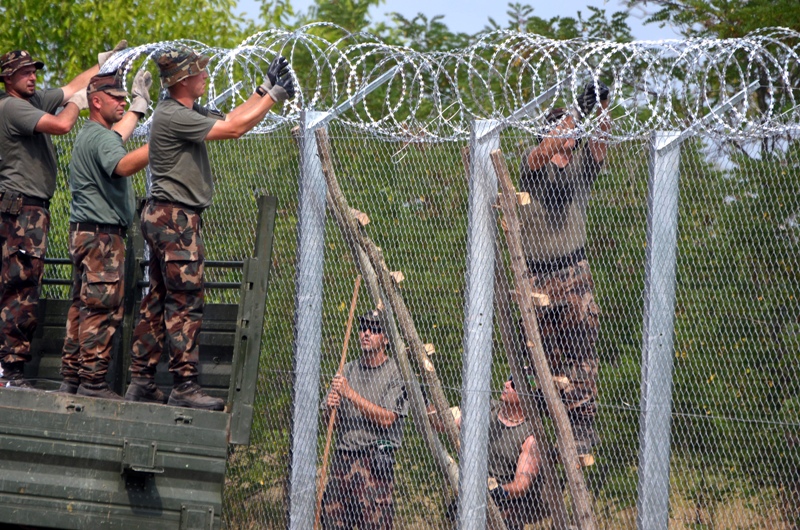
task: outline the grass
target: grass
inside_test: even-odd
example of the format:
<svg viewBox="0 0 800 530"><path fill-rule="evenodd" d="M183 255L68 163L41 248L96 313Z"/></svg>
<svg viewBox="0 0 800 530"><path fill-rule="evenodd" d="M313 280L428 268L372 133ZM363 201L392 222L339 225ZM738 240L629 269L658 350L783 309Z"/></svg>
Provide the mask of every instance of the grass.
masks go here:
<svg viewBox="0 0 800 530"><path fill-rule="evenodd" d="M721 167L711 165L700 152L700 143L688 142L682 152L674 345L671 528L793 528L798 524L798 486L800 411L800 293L798 273L800 152L795 144L788 152L755 160L736 157ZM287 131L210 145L216 181L215 204L204 216L209 259L241 259L253 249L256 192L277 195L279 203L251 447L232 449L225 495L225 518L230 528L285 528L287 475L290 449L292 371L294 334L305 332L293 328L299 164L298 148ZM338 179L351 206L369 214L368 233L382 249L390 270L402 270L406 279L399 287L423 340L436 346L433 361L452 404L460 403L467 220L467 188L459 150L464 143L414 144L381 140L334 123L329 129ZM601 309L599 427L603 441L595 467L587 471L601 528L634 528L638 452L641 334L647 216L648 145L633 141L611 147L606 168L598 179L590 208L588 253L596 284L596 297ZM409 420L404 446L398 454L396 499L399 528L444 527L443 504L447 493L439 474ZM325 233L321 396L335 371L356 270L348 249L331 220ZM67 194L62 176L54 202L49 256L66 256ZM501 139L513 176L520 150L532 140L510 130ZM509 369L497 336L492 385L497 390ZM62 167L68 158L68 141L59 141ZM363 290L357 311L373 306ZM135 176L136 190L144 190L144 175ZM350 359L358 355L356 341L351 340ZM64 275L64 270L48 269L48 275Z"/></svg>

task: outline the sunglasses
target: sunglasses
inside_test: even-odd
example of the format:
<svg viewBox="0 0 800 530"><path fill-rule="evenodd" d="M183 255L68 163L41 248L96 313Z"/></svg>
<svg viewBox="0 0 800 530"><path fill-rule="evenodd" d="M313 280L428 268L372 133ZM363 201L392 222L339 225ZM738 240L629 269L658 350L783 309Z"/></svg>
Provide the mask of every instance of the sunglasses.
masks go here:
<svg viewBox="0 0 800 530"><path fill-rule="evenodd" d="M382 334L383 332L382 327L377 324L365 324L361 323L359 329L360 332L365 332L368 330L373 334Z"/></svg>
<svg viewBox="0 0 800 530"><path fill-rule="evenodd" d="M513 375L511 373L508 378L508 382L509 380L511 383L511 388L515 390L516 390L516 387L513 379Z"/></svg>

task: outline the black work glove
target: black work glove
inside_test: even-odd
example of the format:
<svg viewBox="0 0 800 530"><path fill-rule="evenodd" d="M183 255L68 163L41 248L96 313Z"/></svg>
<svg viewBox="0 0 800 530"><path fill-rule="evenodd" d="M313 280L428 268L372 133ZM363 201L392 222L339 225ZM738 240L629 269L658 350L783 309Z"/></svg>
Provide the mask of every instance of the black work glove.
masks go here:
<svg viewBox="0 0 800 530"><path fill-rule="evenodd" d="M282 56L276 56L270 65L267 72L267 76L260 88L267 93L276 102L288 100L293 98L295 94L295 89L293 79L290 72L288 60Z"/></svg>
<svg viewBox="0 0 800 530"><path fill-rule="evenodd" d="M489 494L497 507L501 508L505 506L509 499L509 493L501 486L499 486L489 491Z"/></svg>
<svg viewBox="0 0 800 530"><path fill-rule="evenodd" d="M597 101L604 101L608 100L609 94L609 89L602 81L598 81L596 86L594 81L590 81L586 86L582 94L578 96L577 101L579 110L582 118L586 118L592 111Z"/></svg>

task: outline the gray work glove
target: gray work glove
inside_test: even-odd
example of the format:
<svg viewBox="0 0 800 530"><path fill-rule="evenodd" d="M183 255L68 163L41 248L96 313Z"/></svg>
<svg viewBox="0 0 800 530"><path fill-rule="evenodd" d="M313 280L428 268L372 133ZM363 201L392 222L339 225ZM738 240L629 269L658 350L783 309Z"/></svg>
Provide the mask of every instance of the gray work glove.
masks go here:
<svg viewBox="0 0 800 530"><path fill-rule="evenodd" d="M267 76L260 88L264 91L269 94L273 101L280 102L294 98L295 94L294 82L289 69L289 62L282 56L276 56L270 65L267 72Z"/></svg>
<svg viewBox="0 0 800 530"><path fill-rule="evenodd" d="M609 89L602 81L598 81L596 87L594 81L590 81L586 86L582 94L577 97L578 108L583 118L587 117L591 112L597 101L604 101L608 100L609 94Z"/></svg>
<svg viewBox="0 0 800 530"><path fill-rule="evenodd" d="M144 116L151 102L150 93L149 91L152 84L152 77L149 71L139 71L134 78L131 92L132 98L129 111L136 112Z"/></svg>
<svg viewBox="0 0 800 530"><path fill-rule="evenodd" d="M88 109L88 103L87 92L86 87L76 92L66 103L72 103L78 106L79 110L83 110Z"/></svg>
<svg viewBox="0 0 800 530"><path fill-rule="evenodd" d="M123 39L124 40L119 41L115 47L111 50L105 51L98 54L98 66L102 68L105 62L116 53L126 48L127 48L127 40Z"/></svg>

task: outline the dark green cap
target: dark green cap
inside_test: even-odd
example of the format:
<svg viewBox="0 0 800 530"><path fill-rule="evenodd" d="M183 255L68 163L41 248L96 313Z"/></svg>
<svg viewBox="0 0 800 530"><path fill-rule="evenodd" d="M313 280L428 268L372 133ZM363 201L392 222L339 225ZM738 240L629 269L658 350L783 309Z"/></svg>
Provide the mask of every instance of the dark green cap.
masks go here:
<svg viewBox="0 0 800 530"><path fill-rule="evenodd" d="M0 76L4 77L9 76L21 68L26 66L33 65L37 70L44 68L44 63L40 61L34 61L29 53L24 50L15 50L3 54L0 58Z"/></svg>
<svg viewBox="0 0 800 530"><path fill-rule="evenodd" d="M160 75L162 86L166 88L170 87L182 80L188 77L198 74L204 70L210 61L210 57L198 54L189 48L171 50L161 54L156 61L160 71Z"/></svg>
<svg viewBox="0 0 800 530"><path fill-rule="evenodd" d="M105 92L113 96L118 96L127 97L128 93L125 88L122 77L121 72L117 71L104 74L99 74L92 77L87 87L87 96L99 91Z"/></svg>

